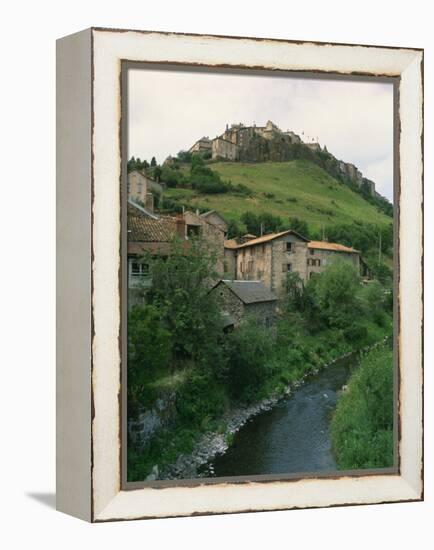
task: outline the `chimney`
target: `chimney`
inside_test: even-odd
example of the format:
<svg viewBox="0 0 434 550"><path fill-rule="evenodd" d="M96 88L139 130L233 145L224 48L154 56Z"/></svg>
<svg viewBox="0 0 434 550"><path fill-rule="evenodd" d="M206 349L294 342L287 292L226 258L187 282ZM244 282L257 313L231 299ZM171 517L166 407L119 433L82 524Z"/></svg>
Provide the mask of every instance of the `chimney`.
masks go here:
<svg viewBox="0 0 434 550"><path fill-rule="evenodd" d="M185 227L185 222L183 218L179 217L177 217L176 220L176 234L183 240L184 240L186 236Z"/></svg>

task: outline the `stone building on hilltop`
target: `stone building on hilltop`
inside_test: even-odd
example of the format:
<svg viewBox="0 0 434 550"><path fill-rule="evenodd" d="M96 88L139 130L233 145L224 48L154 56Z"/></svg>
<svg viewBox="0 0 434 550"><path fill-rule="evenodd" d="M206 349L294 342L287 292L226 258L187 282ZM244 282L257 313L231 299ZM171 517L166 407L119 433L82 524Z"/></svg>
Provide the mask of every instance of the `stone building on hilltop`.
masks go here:
<svg viewBox="0 0 434 550"><path fill-rule="evenodd" d="M255 124L248 126L242 123L227 125L224 132L212 139L206 136L200 139L190 147L189 152L194 153L208 153L212 160L218 160L250 162L263 162L267 161L282 162L294 159L293 145L300 145L315 154L325 153L336 165L337 171L333 176L340 175L344 180L360 187L365 186L367 192L374 197L382 197L375 191L375 183L364 177L360 170L354 165L337 159L327 151L326 146L322 147L318 141L305 142L291 130L282 131L276 124L269 120L265 126L256 126Z"/></svg>
<svg viewBox="0 0 434 550"><path fill-rule="evenodd" d="M211 151L212 147L212 142L209 138L208 136L204 136L193 144L188 151L188 152L193 153L197 153L197 152L201 153L209 151Z"/></svg>
<svg viewBox="0 0 434 550"><path fill-rule="evenodd" d="M262 145L262 149L267 149L267 142L271 141L276 138L280 138L280 145L286 144L301 143L301 138L292 131L283 132L272 121L268 121L265 126L246 126L242 123L227 125L225 131L219 136L212 140L212 159L217 160L227 160L232 161L241 160L245 160L245 157L250 155L252 150L257 149L260 153L261 147L261 141L266 140ZM256 160L261 160L261 157Z"/></svg>

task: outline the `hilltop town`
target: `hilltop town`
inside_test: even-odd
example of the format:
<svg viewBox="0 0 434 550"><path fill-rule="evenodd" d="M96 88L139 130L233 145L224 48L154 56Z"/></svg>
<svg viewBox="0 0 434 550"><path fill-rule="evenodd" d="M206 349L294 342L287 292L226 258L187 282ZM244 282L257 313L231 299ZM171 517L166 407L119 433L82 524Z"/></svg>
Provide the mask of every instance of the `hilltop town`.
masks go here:
<svg viewBox="0 0 434 550"><path fill-rule="evenodd" d="M198 139L189 149L189 153L209 154L212 160L245 161L254 162L275 161L280 162L294 159L294 149L305 148L313 153L312 158L319 154L330 158L340 174L346 179L359 187L365 186L371 195L380 197L376 190L374 182L364 177L360 170L353 164L337 159L316 141L304 143L300 136L289 130L283 131L274 123L269 120L265 126L248 126L242 123L227 125L224 132L212 139L207 136Z"/></svg>

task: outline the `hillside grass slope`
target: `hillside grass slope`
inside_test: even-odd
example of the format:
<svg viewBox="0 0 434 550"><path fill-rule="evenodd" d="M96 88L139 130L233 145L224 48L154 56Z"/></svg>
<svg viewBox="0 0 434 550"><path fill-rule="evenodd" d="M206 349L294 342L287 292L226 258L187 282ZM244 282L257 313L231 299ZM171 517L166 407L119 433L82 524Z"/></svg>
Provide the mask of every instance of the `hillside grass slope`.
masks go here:
<svg viewBox="0 0 434 550"><path fill-rule="evenodd" d="M166 192L165 197L202 209L215 209L229 220L240 222L241 215L248 210L258 213L267 212L280 217L285 221L289 216L306 220L311 230L319 230L324 226L361 221L378 225L389 225L392 220L373 205L364 200L362 196L335 179L317 165L305 159L298 159L287 162L244 163L238 162L221 162L209 164L210 168L220 174L224 180L229 180L234 184L243 184L253 193L250 197L231 192L203 195L193 189L183 188L169 188Z"/></svg>

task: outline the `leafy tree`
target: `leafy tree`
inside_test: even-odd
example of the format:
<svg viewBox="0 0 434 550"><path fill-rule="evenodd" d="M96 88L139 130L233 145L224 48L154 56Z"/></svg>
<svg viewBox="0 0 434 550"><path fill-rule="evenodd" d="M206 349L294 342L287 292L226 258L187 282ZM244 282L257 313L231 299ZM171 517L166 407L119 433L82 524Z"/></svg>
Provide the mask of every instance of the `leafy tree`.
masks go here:
<svg viewBox="0 0 434 550"><path fill-rule="evenodd" d="M315 280L313 291L315 301L318 308L319 314L330 328L340 328L344 329L349 325L351 325L358 316L360 310L357 298L357 293L360 287L358 274L355 268L345 261L336 261L329 266L322 274L314 278Z"/></svg>
<svg viewBox="0 0 434 550"><path fill-rule="evenodd" d="M303 281L300 276L297 272L289 272L286 277L285 282L285 294L284 307L288 312L297 311L303 311L305 304L305 300L304 291L305 289Z"/></svg>
<svg viewBox="0 0 434 550"><path fill-rule="evenodd" d="M289 220L289 224L288 228L293 230L294 231L307 238L309 238L309 230L307 222L298 218L294 217L290 217Z"/></svg>
<svg viewBox="0 0 434 550"><path fill-rule="evenodd" d="M182 150L178 152L177 157L178 158L180 162L186 163L190 163L192 159L192 155L191 153L187 151Z"/></svg>
<svg viewBox="0 0 434 550"><path fill-rule="evenodd" d="M226 239L232 239L241 236L242 232L240 225L235 221L231 219L228 223L227 235Z"/></svg>
<svg viewBox="0 0 434 550"><path fill-rule="evenodd" d="M194 154L191 159L190 182L192 187L202 193L212 194L219 193L225 193L230 189L230 185L222 180L219 174L210 169L205 163L201 155Z"/></svg>
<svg viewBox="0 0 434 550"><path fill-rule="evenodd" d="M282 220L279 216L275 216L268 212L256 214L250 211L242 213L240 220L245 224L248 233L259 235L268 233L281 231L284 228Z"/></svg>
<svg viewBox="0 0 434 550"><path fill-rule="evenodd" d="M155 167L153 170L153 176L157 182L159 182L161 178L162 172L162 168L159 166L155 166ZM152 163L151 164L152 166Z"/></svg>
<svg viewBox="0 0 434 550"><path fill-rule="evenodd" d="M156 167L157 165L156 159L154 155L151 159L150 166L152 167Z"/></svg>
<svg viewBox="0 0 434 550"><path fill-rule="evenodd" d="M167 368L171 355L171 349L172 345L170 332L164 327L159 310L151 305L135 305L128 314L128 407L132 415L137 412L146 384L158 371Z"/></svg>
<svg viewBox="0 0 434 550"><path fill-rule="evenodd" d="M221 320L219 310L213 294L209 292L210 283L218 277L215 272L216 258L216 251L199 239L190 239L187 243L180 241L174 241L170 247L170 254L166 257L159 256L146 258L149 267L152 280L151 290L146 294L146 299L160 311L164 326L171 333L173 349L176 358L180 359L190 357L199 362L210 353L210 348L216 345L217 336L221 334Z"/></svg>
<svg viewBox="0 0 434 550"><path fill-rule="evenodd" d="M254 391L258 389L267 376L268 370L268 360L272 354L273 346L273 340L270 333L267 329L259 327L256 323L248 320L241 324L239 328L228 336L225 342L225 350L227 357L227 383L230 394L235 399L240 399L250 400L254 395Z"/></svg>
<svg viewBox="0 0 434 550"><path fill-rule="evenodd" d="M140 161L142 160L138 157L137 159L133 156L128 160L127 165L127 172L129 173L135 170L144 171L149 167L149 165L146 160Z"/></svg>

